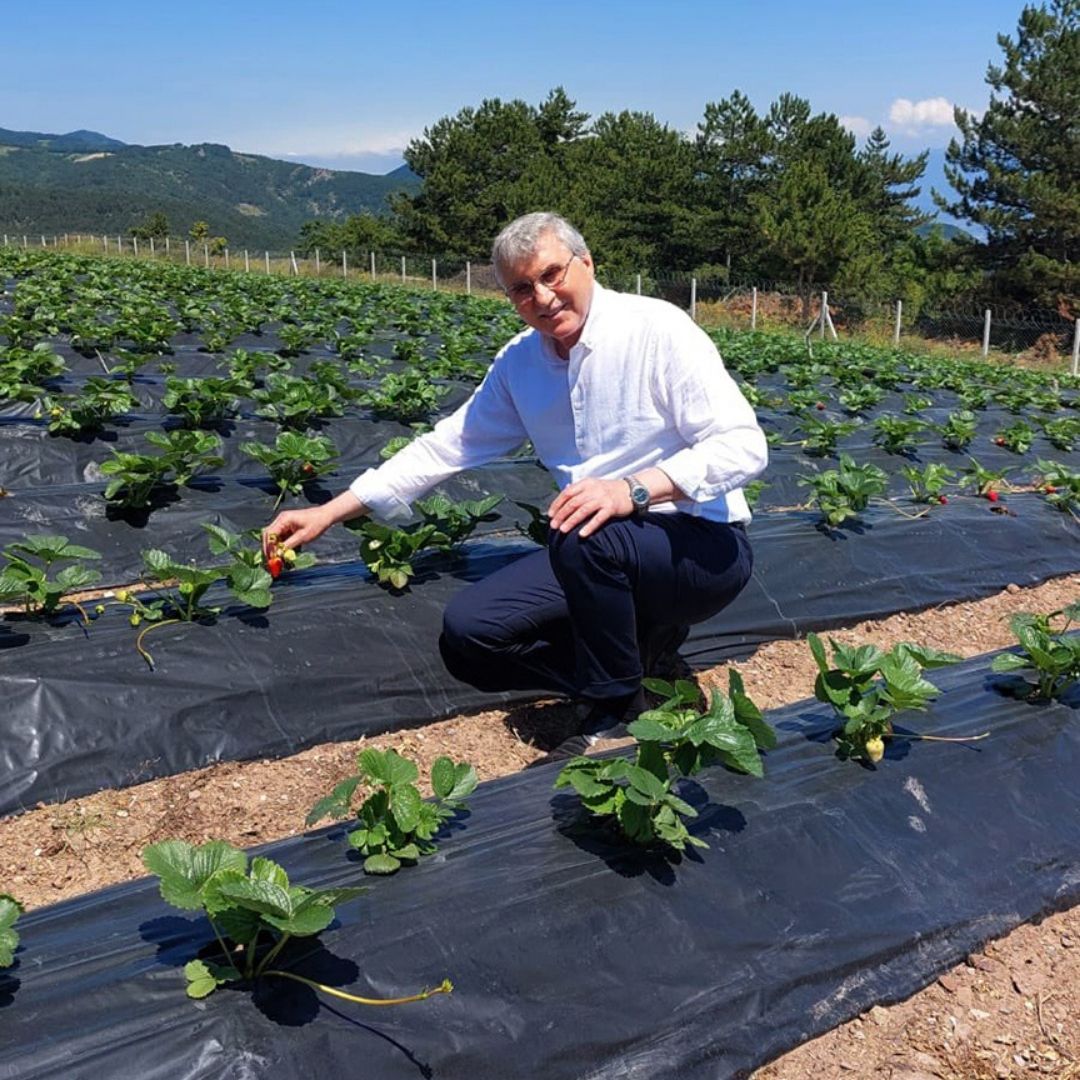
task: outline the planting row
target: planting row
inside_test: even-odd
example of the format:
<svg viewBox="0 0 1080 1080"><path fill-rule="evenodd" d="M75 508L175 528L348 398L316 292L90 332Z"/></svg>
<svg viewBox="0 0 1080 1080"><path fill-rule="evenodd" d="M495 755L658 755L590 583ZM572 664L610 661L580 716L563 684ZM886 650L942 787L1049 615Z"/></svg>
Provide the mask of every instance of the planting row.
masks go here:
<svg viewBox="0 0 1080 1080"><path fill-rule="evenodd" d="M15 901L0 900L0 958L13 965L0 978L0 1006L36 1022L11 1025L0 1063L11 1077L222 1075L239 1059L252 1077L297 1071L317 1053L325 1069L347 1070L359 1054L379 1076L578 1077L586 1060L597 1076L636 1071L660 1078L738 1074L880 1002L909 994L997 934L1077 900L1080 839L1074 780L1080 760L1075 691L1065 687L1080 671L1080 645L1062 630L1072 611L1016 619L1020 651L953 665L945 655L902 645L888 651L810 643L820 670L816 698L760 716L737 680L704 704L693 685L653 683L660 702L630 726L635 745L620 755L555 764L479 786L468 764L439 758L430 771L431 801L421 800L417 767L393 751L364 750L353 774L311 810L308 823L327 815L349 822L248 855L224 843L159 842L142 855L157 882L137 882L21 917ZM426 1001L408 1008L361 1010L361 1006ZM925 721L911 731L909 710L925 708ZM829 764L829 756L855 757L862 766Z"/></svg>

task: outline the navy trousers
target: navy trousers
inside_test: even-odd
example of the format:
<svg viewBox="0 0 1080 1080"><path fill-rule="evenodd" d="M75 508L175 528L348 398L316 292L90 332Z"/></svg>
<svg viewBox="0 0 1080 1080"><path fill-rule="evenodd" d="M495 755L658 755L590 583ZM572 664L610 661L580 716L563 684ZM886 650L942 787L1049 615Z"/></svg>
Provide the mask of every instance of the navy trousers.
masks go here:
<svg viewBox="0 0 1080 1080"><path fill-rule="evenodd" d="M623 698L638 691L643 677L641 647L651 633L706 620L731 602L750 578L753 557L745 529L681 513L644 515L610 521L584 540L576 530L566 533L551 531L547 549L529 554L458 593L447 606L439 648L450 674L484 691L537 690L601 701Z"/></svg>

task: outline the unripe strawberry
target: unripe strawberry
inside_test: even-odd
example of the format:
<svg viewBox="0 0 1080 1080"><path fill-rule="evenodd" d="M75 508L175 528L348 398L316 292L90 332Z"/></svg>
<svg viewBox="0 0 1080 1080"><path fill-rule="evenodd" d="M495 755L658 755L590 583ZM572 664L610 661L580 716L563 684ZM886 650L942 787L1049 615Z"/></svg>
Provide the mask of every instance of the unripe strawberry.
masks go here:
<svg viewBox="0 0 1080 1080"><path fill-rule="evenodd" d="M100 616L106 611L105 606L101 604L97 604L94 608L95 614Z"/></svg>
<svg viewBox="0 0 1080 1080"><path fill-rule="evenodd" d="M118 602L122 603L126 603L130 601L131 597L129 590L125 589L121 589L116 592L115 597Z"/></svg>
<svg viewBox="0 0 1080 1080"><path fill-rule="evenodd" d="M129 618L129 624L133 627L139 626L142 620L142 616L137 613L132 613Z"/></svg>
<svg viewBox="0 0 1080 1080"><path fill-rule="evenodd" d="M876 736L867 740L865 744L865 749L866 755L869 761L876 764L882 760L885 748L883 738Z"/></svg>
<svg viewBox="0 0 1080 1080"><path fill-rule="evenodd" d="M281 556L285 563L290 564L295 563L297 558L297 554L295 550L288 548L282 550Z"/></svg>

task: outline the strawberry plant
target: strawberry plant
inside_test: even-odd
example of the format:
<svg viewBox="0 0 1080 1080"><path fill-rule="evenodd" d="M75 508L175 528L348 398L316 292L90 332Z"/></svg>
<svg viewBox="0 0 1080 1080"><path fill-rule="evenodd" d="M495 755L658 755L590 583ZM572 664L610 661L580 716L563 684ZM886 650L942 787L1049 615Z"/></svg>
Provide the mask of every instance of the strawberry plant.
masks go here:
<svg viewBox="0 0 1080 1080"><path fill-rule="evenodd" d="M800 420L798 429L804 436L800 443L806 454L814 456L831 456L835 451L838 440L851 434L856 428L855 422L835 422L821 419L808 414Z"/></svg>
<svg viewBox="0 0 1080 1080"><path fill-rule="evenodd" d="M255 442L245 442L240 445L241 451L259 461L266 469L278 488L278 495L274 506L275 510L286 494L301 495L304 486L330 470L337 457L335 446L329 437L318 435L303 435L290 431L283 431L278 434L273 446Z"/></svg>
<svg viewBox="0 0 1080 1080"><path fill-rule="evenodd" d="M409 425L414 434L397 436L390 439L384 447L379 451L379 455L382 460L387 460L412 442L418 436L431 430L430 424L422 422L415 422Z"/></svg>
<svg viewBox="0 0 1080 1080"><path fill-rule="evenodd" d="M975 494L988 497L995 496L992 501L996 501L998 488L1005 482L1005 475L1013 469L992 470L984 468L976 459L971 458L971 465L964 468L962 474L969 486L973 488Z"/></svg>
<svg viewBox="0 0 1080 1080"><path fill-rule="evenodd" d="M965 409L950 413L945 423L939 427L944 445L950 449L961 450L967 447L973 439L976 431L976 418L973 412Z"/></svg>
<svg viewBox="0 0 1080 1080"><path fill-rule="evenodd" d="M839 403L844 410L853 414L865 413L879 404L884 395L884 391L878 386L869 383L864 385L853 387L841 393L838 399Z"/></svg>
<svg viewBox="0 0 1080 1080"><path fill-rule="evenodd" d="M516 506L528 513L530 520L526 525L516 524L517 531L541 547L547 547L550 530L550 520L547 514L534 505L515 501Z"/></svg>
<svg viewBox="0 0 1080 1080"><path fill-rule="evenodd" d="M375 577L378 583L397 591L404 590L415 572L411 561L424 547L431 545L437 529L430 525L415 526L408 528L395 528L366 518L357 525L346 525L360 535L360 554L368 569Z"/></svg>
<svg viewBox="0 0 1080 1080"><path fill-rule="evenodd" d="M212 958L193 957L184 967L188 997L202 999L223 985L251 986L261 978L277 977L292 980L334 996L362 1004L385 1005L421 1000L453 989L448 979L434 988L399 999L370 999L352 995L284 969L270 967L293 938L313 937L328 928L335 919L335 907L364 893L363 887L346 887L318 890L292 884L285 870L270 859L255 856L249 864L247 854L222 841L211 840L197 847L181 840L167 840L144 848L142 860L147 869L158 877L161 897L179 910L203 912L210 925L218 948Z"/></svg>
<svg viewBox="0 0 1080 1080"><path fill-rule="evenodd" d="M237 411L239 389L234 380L214 377L194 378L168 377L166 381L166 387L162 402L167 411L182 418L188 427L201 428L214 425Z"/></svg>
<svg viewBox="0 0 1080 1080"><path fill-rule="evenodd" d="M1048 700L1060 698L1080 676L1080 636L1066 633L1070 625L1080 619L1080 603L1075 603L1045 615L1019 613L1010 618L1009 627L1019 641L1020 653L1002 653L994 658L991 667L994 672L1007 673L1016 677L1002 685L1003 689L1030 700ZM1057 619L1064 619L1059 628L1055 630L1052 623Z"/></svg>
<svg viewBox="0 0 1080 1080"><path fill-rule="evenodd" d="M342 415L346 401L335 386L279 372L272 372L266 376L264 388L251 390L251 397L258 406L255 411L258 416L274 420L284 427L295 429L307 428L317 419Z"/></svg>
<svg viewBox="0 0 1080 1080"><path fill-rule="evenodd" d="M100 430L109 421L138 407L139 403L127 384L98 376L87 378L80 394L45 395L40 401L38 415L47 418L47 427L50 434L58 435L63 434L76 435Z"/></svg>
<svg viewBox="0 0 1080 1080"><path fill-rule="evenodd" d="M930 463L921 469L915 466L906 465L901 468L901 472L907 481L914 501L922 503L941 503L943 496L943 488L952 483L956 476L956 472L943 464Z"/></svg>
<svg viewBox="0 0 1080 1080"><path fill-rule="evenodd" d="M448 757L440 757L433 763L430 778L435 800L424 802L416 785L420 773L416 764L391 749L384 751L368 747L357 754L357 773L338 784L330 795L318 801L307 816L306 823L309 827L325 817L339 819L351 816L351 804L357 788L362 786L371 790L357 810L358 827L348 834L348 845L364 856L364 871L373 874L391 874L398 870L403 862L414 862L435 851L437 836L447 823L468 809L464 801L476 788L477 778L474 768L466 762L455 763Z"/></svg>
<svg viewBox="0 0 1080 1080"><path fill-rule="evenodd" d="M1037 463L1036 486L1045 496L1047 503L1059 510L1076 514L1080 503L1080 474L1059 463L1040 459Z"/></svg>
<svg viewBox="0 0 1080 1080"><path fill-rule="evenodd" d="M116 593L115 602L131 607L129 620L134 628L145 622L149 624L141 630L136 641L136 649L153 671L153 658L143 645L146 634L156 628L178 623L213 620L223 609L204 603L205 594L216 582L224 580L233 596L242 603L254 608L264 609L271 605L272 574L262 566L261 546L254 541L246 548L242 538L216 525L205 524L212 554L228 554L232 561L226 566L201 567L193 563L180 563L160 549L143 550L142 556L145 567L144 578L148 575L153 583L152 594L136 594L124 588ZM297 564L307 566L315 561L310 555L297 556Z"/></svg>
<svg viewBox="0 0 1080 1080"><path fill-rule="evenodd" d="M405 424L415 421L426 421L437 408L448 389L434 384L424 375L414 370L401 373L390 373L383 378L376 389L367 393L365 399L367 404L378 417L393 419Z"/></svg>
<svg viewBox="0 0 1080 1080"><path fill-rule="evenodd" d="M917 414L923 410L933 405L933 398L922 395L909 393L903 395L903 409L904 413L911 415Z"/></svg>
<svg viewBox="0 0 1080 1080"><path fill-rule="evenodd" d="M874 423L873 442L890 454L908 454L917 446L919 434L929 426L926 422L918 419L889 416L881 416Z"/></svg>
<svg viewBox="0 0 1080 1080"><path fill-rule="evenodd" d="M168 486L184 486L199 472L223 466L223 458L214 452L220 447L220 439L212 433L186 429L167 432L147 432L145 440L163 451L159 456L113 451L113 458L101 464L101 473L111 477L104 494L107 500L125 508L145 508L150 506L155 491Z"/></svg>
<svg viewBox="0 0 1080 1080"><path fill-rule="evenodd" d="M19 915L24 911L22 904L8 893L0 893L0 968L10 967L14 962L14 955L18 946L19 936L14 927Z"/></svg>
<svg viewBox="0 0 1080 1080"><path fill-rule="evenodd" d="M994 440L995 444L1003 447L1015 453L1026 453L1031 447L1037 432L1024 421L1020 420L999 431Z"/></svg>
<svg viewBox="0 0 1080 1080"><path fill-rule="evenodd" d="M1080 419L1069 417L1043 421L1043 430L1045 435L1054 447L1070 453L1080 439Z"/></svg>
<svg viewBox="0 0 1080 1080"><path fill-rule="evenodd" d="M872 464L858 465L849 455L841 453L837 470L826 470L815 474L799 476L800 485L812 488L811 499L821 511L828 526L836 527L849 518L855 517L866 508L871 498L883 495L887 486L887 477L883 470Z"/></svg>
<svg viewBox="0 0 1080 1080"><path fill-rule="evenodd" d="M698 812L675 793L677 777L690 777L717 761L732 769L760 777L764 774L759 751L776 746L775 736L752 701L746 696L740 675L731 670L728 695L713 688L708 709L702 712L702 694L694 682L645 679L644 686L665 698L659 706L641 714L627 729L636 741L635 758L599 759L581 756L573 759L557 774L555 788L572 787L589 813L614 823L628 839L643 845L663 842L681 853L689 845L705 849L709 845L689 832L684 819L696 817Z"/></svg>
<svg viewBox="0 0 1080 1080"><path fill-rule="evenodd" d="M892 734L894 714L907 710L923 710L940 690L923 677L923 669L934 668L957 662L961 657L931 648L899 643L886 653L873 645L847 646L829 638L834 663L830 666L824 646L817 634L809 633L806 639L819 671L815 684L815 695L818 700L831 705L844 723L837 733L838 751L842 758L863 757L876 764L884 753L884 740Z"/></svg>
<svg viewBox="0 0 1080 1080"><path fill-rule="evenodd" d="M22 604L28 613L49 617L55 614L65 594L84 589L100 580L101 574L97 569L84 565L84 561L101 559L100 552L73 544L65 536L37 534L26 537L9 545L0 553L7 562L0 574L0 600ZM50 578L53 564L67 561L71 564L58 571L54 577ZM84 618L86 613L75 603Z"/></svg>
<svg viewBox="0 0 1080 1080"><path fill-rule="evenodd" d="M259 352L252 352L242 349L236 349L224 362L230 377L238 387L254 388L263 384L262 371L287 372L293 367L290 360L271 353Z"/></svg>
<svg viewBox="0 0 1080 1080"><path fill-rule="evenodd" d="M446 548L456 547L467 539L479 523L495 520L498 516L493 511L502 500L502 496L490 496L477 500L468 500L455 503L442 494L437 494L425 499L415 501L415 507L421 514L424 524L432 526L435 531L429 542L431 546Z"/></svg>

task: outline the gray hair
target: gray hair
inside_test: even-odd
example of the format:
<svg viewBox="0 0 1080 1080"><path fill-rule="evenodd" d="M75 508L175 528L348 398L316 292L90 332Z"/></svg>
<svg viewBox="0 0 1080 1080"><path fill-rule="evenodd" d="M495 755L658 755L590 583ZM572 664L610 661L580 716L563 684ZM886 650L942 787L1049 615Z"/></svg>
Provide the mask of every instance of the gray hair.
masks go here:
<svg viewBox="0 0 1080 1080"><path fill-rule="evenodd" d="M533 212L519 217L503 228L494 241L492 249L492 260L495 277L500 286L504 285L501 270L532 255L538 246L542 236L551 234L569 250L572 255L580 256L588 254L588 248L580 232L562 217L552 212Z"/></svg>

